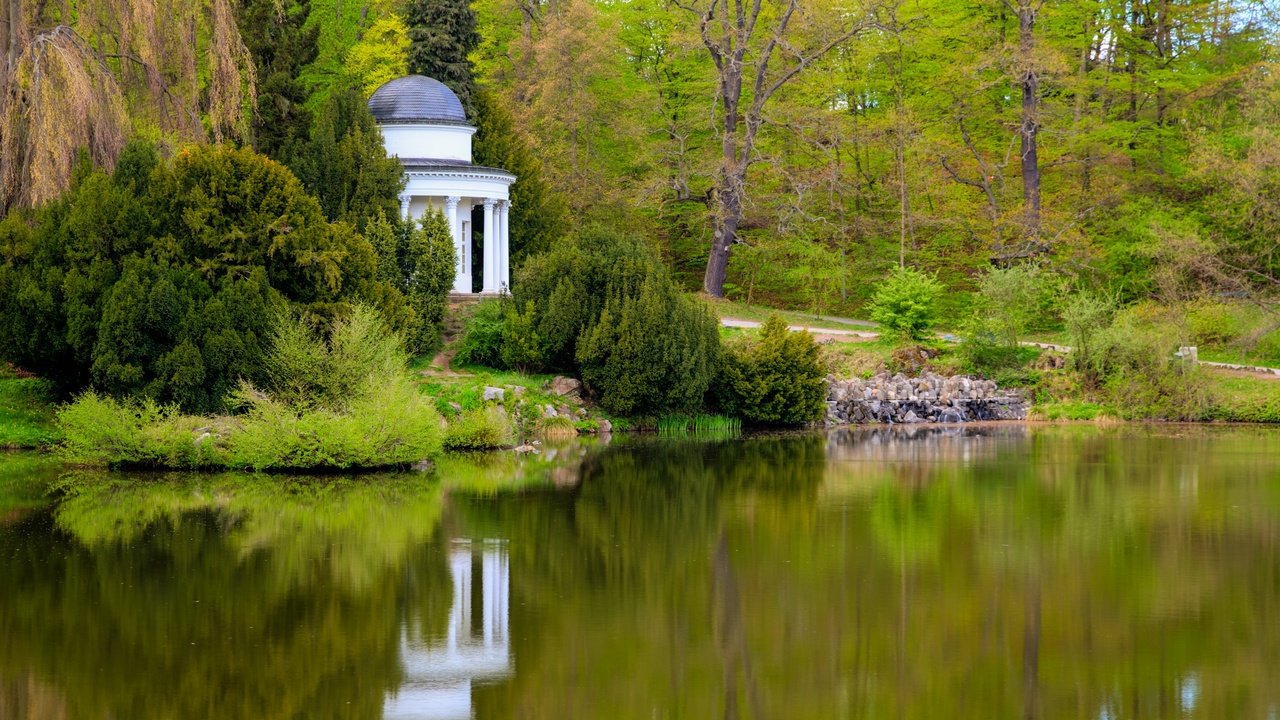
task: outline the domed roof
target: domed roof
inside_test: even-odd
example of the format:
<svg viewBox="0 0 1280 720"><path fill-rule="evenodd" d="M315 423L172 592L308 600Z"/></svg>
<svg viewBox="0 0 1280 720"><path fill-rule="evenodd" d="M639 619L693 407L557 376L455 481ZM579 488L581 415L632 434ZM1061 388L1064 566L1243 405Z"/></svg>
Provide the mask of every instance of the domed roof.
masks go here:
<svg viewBox="0 0 1280 720"><path fill-rule="evenodd" d="M457 96L444 84L434 79L420 75L409 75L386 82L373 93L368 102L368 108L379 123L466 123L467 119L462 105Z"/></svg>

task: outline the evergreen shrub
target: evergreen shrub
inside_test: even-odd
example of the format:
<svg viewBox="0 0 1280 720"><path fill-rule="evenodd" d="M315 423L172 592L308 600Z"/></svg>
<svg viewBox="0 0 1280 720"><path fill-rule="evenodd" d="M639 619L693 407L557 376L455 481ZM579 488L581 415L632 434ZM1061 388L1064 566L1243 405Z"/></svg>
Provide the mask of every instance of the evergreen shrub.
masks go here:
<svg viewBox="0 0 1280 720"><path fill-rule="evenodd" d="M770 425L799 425L820 419L824 411L826 395L825 372L818 359L818 347L808 332L791 332L779 316L771 315L763 325L758 340L727 345L722 353L719 371L715 381L713 393L717 405L725 412L753 424Z"/></svg>
<svg viewBox="0 0 1280 720"><path fill-rule="evenodd" d="M198 412L218 411L240 378L261 381L264 344L272 317L285 307L319 320L340 314L353 303L374 303L381 309L405 305L401 292L376 278L377 261L372 246L346 223L329 223L317 203L286 168L249 150L212 146L184 149L170 162L161 161L153 147L137 144L127 147L113 174L85 171L64 197L30 213L12 213L0 226L0 356L71 391L91 387L115 397L136 396Z"/></svg>
<svg viewBox="0 0 1280 720"><path fill-rule="evenodd" d="M637 293L629 288L615 290L595 323L580 336L577 353L581 377L586 387L598 396L601 406L610 412L625 415L655 415L666 412L691 412L701 407L714 375L720 348L717 322L704 305L681 294L665 273L656 271L645 278Z"/></svg>

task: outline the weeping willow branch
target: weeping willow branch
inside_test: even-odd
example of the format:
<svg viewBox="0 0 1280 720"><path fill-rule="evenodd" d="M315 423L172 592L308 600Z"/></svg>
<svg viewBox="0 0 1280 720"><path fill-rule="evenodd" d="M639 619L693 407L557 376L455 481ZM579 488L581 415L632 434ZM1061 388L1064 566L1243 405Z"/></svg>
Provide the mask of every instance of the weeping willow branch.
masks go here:
<svg viewBox="0 0 1280 720"><path fill-rule="evenodd" d="M59 195L70 181L76 155L83 150L95 166L111 168L133 128L151 126L172 137L195 142L245 136L256 82L252 57L242 41L235 21L235 0L68 0L55 8L13 0L0 0L0 211L42 203Z"/></svg>

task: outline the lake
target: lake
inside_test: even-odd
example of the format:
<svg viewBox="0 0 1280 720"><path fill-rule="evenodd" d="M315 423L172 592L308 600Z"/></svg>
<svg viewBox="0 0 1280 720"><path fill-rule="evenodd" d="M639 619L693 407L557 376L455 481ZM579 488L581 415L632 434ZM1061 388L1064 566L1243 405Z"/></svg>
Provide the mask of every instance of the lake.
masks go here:
<svg viewBox="0 0 1280 720"><path fill-rule="evenodd" d="M302 479L240 475L116 474L64 469L40 455L10 455L0 463L0 719L531 718L1280 718L1280 431L1260 428L996 425L761 436L726 443L617 438L609 445L565 445L522 459L511 454L444 458L432 473Z"/></svg>

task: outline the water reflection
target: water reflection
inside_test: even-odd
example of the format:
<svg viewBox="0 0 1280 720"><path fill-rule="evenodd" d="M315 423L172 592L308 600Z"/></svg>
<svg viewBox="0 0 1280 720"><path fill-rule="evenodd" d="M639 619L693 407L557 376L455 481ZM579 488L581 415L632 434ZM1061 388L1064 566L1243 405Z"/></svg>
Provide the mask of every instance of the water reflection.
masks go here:
<svg viewBox="0 0 1280 720"><path fill-rule="evenodd" d="M453 592L447 630L444 637L424 637L412 617L403 628L401 642L401 654L405 677L400 687L389 696L384 708L384 717L390 719L444 720L472 718L471 692L473 684L501 681L511 673L509 638L510 583L509 562L504 541L489 539L474 544L468 539L455 539L448 559Z"/></svg>
<svg viewBox="0 0 1280 720"><path fill-rule="evenodd" d="M1280 699L1280 441L1266 430L995 426L838 432L707 444L625 440L607 448L564 448L552 459L491 456L442 462L436 474L288 481L237 476L63 476L53 494L0 472L0 588L0 718L753 718L1140 718L1269 717Z"/></svg>

